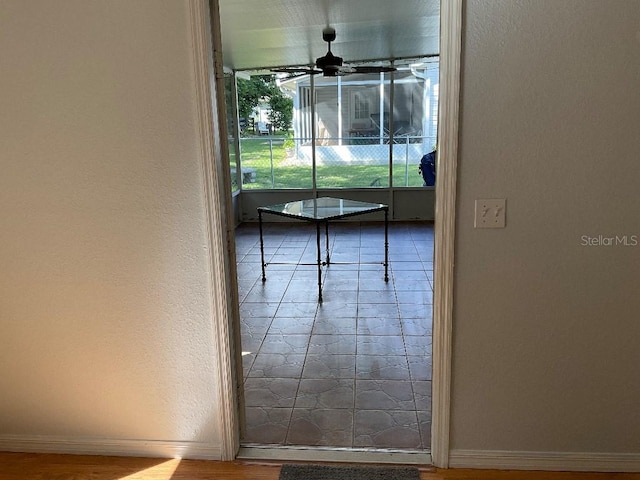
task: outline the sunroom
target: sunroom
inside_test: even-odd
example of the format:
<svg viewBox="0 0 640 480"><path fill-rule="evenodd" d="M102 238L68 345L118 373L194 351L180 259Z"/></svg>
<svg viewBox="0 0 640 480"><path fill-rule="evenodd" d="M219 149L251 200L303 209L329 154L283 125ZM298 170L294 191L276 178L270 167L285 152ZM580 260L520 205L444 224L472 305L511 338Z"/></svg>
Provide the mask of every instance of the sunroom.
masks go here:
<svg viewBox="0 0 640 480"><path fill-rule="evenodd" d="M226 83L229 119L229 145L237 221L256 220L256 207L305 197L336 196L392 205L392 220L433 220L434 187L426 187L418 167L423 156L436 149L439 63L437 55L419 58L397 59L384 65L393 65L394 72L330 76L277 74L276 81L282 92L293 100L293 128L288 132L252 135L241 132L234 107L236 76L246 77L266 71L228 72Z"/></svg>

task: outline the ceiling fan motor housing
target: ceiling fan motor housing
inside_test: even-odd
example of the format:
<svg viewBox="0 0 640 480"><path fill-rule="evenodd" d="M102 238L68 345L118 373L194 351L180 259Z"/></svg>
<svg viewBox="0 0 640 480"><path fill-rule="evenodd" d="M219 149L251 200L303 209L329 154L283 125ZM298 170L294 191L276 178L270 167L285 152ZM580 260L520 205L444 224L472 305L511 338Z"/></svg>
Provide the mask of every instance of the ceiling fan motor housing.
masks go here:
<svg viewBox="0 0 640 480"><path fill-rule="evenodd" d="M323 76L337 76L339 68L343 66L343 58L333 55L331 51L331 42L335 40L336 36L335 28L330 27L326 27L322 33L324 41L328 43L328 51L326 55L316 59L316 66L323 71Z"/></svg>
<svg viewBox="0 0 640 480"><path fill-rule="evenodd" d="M337 69L343 65L343 58L333 55L330 51L324 56L320 57L316 61L316 66L320 69L324 71L328 70L331 71L337 71Z"/></svg>

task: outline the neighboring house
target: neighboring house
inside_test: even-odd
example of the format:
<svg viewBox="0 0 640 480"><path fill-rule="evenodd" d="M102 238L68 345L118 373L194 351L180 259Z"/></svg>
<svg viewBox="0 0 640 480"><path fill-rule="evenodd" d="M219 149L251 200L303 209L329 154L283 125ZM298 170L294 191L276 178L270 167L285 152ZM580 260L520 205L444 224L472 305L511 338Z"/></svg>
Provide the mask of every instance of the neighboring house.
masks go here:
<svg viewBox="0 0 640 480"><path fill-rule="evenodd" d="M383 153L388 150L390 130L393 130L394 144L406 145L412 150L411 157L419 159L423 154L432 150L436 142L439 69L438 59L431 59L426 62L402 66L393 74L393 87L390 74L355 74L338 77L327 77L316 76L314 80L316 121L316 147L334 147L362 145L388 145L381 148L381 154L371 154L370 148L364 153L355 157L380 158L389 157ZM312 98L310 76L304 76L281 82L281 87L290 90L294 99L294 136L298 141L298 155L309 156L304 147L310 145L312 134ZM331 159L336 157L336 148L330 148L325 152ZM322 163L322 150L317 150L318 160ZM352 163L358 160L353 156L354 149L350 149ZM404 155L408 153L400 148L397 153ZM344 154L339 155L344 160Z"/></svg>
<svg viewBox="0 0 640 480"><path fill-rule="evenodd" d="M388 136L391 89L390 84L390 74L381 75L371 74L354 74L341 77L315 77L316 109L319 137L330 138L335 141L364 136ZM393 98L394 132L396 136L416 136L435 137L437 128L437 113L439 64L437 60L431 60L419 66L400 67L394 74ZM294 136L301 138L311 138L311 109L310 76L305 76L280 82L282 87L291 91L294 99Z"/></svg>

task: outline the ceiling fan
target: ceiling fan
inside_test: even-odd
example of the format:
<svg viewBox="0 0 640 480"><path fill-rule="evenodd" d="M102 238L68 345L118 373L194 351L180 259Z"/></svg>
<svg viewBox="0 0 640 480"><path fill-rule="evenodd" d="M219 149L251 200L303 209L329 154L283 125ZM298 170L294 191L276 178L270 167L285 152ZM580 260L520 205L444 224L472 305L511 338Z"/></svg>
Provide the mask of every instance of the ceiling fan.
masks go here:
<svg viewBox="0 0 640 480"><path fill-rule="evenodd" d="M348 66L343 64L343 58L334 55L331 51L331 43L336 39L336 33L334 28L330 27L325 27L322 32L323 40L328 43L328 52L323 56L316 59L315 67L283 67L270 70L277 73L286 73L302 75L308 74L313 75L322 73L326 77L340 76L354 73L369 74L395 71L397 68L386 66Z"/></svg>

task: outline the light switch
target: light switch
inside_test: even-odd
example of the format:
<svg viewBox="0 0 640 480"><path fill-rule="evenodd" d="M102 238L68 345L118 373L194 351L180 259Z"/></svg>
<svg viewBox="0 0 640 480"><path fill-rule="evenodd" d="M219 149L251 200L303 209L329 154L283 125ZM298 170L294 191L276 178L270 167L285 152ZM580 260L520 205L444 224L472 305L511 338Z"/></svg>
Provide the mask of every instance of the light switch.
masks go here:
<svg viewBox="0 0 640 480"><path fill-rule="evenodd" d="M474 228L504 228L506 223L506 199L477 199L475 202L475 217Z"/></svg>

